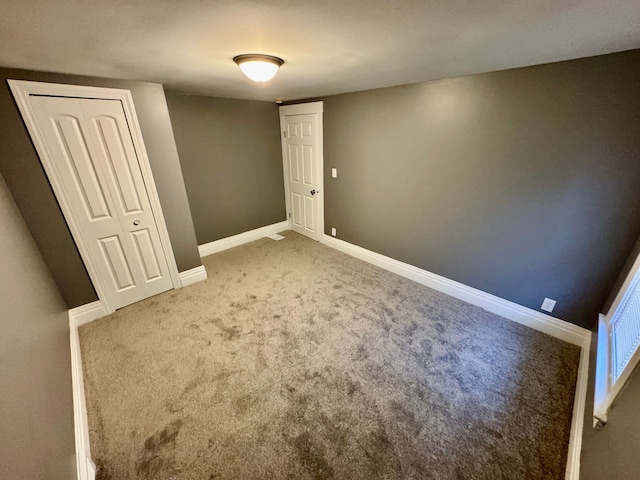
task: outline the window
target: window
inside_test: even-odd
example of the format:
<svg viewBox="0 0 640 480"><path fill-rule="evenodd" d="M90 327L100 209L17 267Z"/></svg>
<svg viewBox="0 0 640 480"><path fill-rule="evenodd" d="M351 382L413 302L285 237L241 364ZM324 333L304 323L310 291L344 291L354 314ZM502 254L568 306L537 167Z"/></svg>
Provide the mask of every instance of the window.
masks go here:
<svg viewBox="0 0 640 480"><path fill-rule="evenodd" d="M594 417L594 425L606 423L609 410L640 360L640 255L635 262L607 315L600 315L598 331Z"/></svg>

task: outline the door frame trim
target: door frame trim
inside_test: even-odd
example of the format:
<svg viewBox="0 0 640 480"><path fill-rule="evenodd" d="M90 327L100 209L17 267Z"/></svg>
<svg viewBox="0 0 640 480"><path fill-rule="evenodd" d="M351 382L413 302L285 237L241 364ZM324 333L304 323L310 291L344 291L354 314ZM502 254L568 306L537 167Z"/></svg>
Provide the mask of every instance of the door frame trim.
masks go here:
<svg viewBox="0 0 640 480"><path fill-rule="evenodd" d="M163 251L167 261L171 280L174 289L181 287L178 270L147 153L130 90L99 87L16 80L7 80L17 105L62 211L96 292L107 313L115 311L103 285L97 268L90 255L78 222L75 217L70 201L55 174L55 166L36 121L30 102L30 95L42 95L66 97L119 100L122 104L150 202L153 216L156 223Z"/></svg>
<svg viewBox="0 0 640 480"><path fill-rule="evenodd" d="M316 156L318 160L316 167L316 176L318 183L319 196L317 206L317 241L321 240L324 234L324 171L323 148L323 101L312 102L279 107L283 170L286 210L288 228L291 229L292 225L289 182L287 176L287 157L286 144L284 135L285 127L285 117L294 115L315 114L317 119L316 125L318 142L316 146Z"/></svg>

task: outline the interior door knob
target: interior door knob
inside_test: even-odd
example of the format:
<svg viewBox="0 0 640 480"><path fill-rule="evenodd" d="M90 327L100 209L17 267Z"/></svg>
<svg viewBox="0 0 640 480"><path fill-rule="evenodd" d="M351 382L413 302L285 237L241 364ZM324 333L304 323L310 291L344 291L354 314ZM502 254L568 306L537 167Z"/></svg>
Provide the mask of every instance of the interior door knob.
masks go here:
<svg viewBox="0 0 640 480"><path fill-rule="evenodd" d="M133 225L136 226L140 224L140 220L138 219L137 219L133 221Z"/></svg>
<svg viewBox="0 0 640 480"><path fill-rule="evenodd" d="M310 191L312 192L310 192L312 196L316 194L318 192L314 189L312 190Z"/></svg>

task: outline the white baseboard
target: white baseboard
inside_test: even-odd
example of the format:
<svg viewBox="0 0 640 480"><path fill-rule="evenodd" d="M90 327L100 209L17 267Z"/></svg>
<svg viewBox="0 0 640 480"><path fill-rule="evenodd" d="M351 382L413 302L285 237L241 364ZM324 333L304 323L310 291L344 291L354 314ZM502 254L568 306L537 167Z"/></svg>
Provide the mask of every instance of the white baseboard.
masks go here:
<svg viewBox="0 0 640 480"><path fill-rule="evenodd" d="M583 433L587 391L591 340L592 335L590 331L585 338L581 350L580 360L577 377L572 420L568 452L565 480L579 480L580 474L580 465L582 438Z"/></svg>
<svg viewBox="0 0 640 480"><path fill-rule="evenodd" d="M205 267L202 265L180 273L179 274L180 281L182 287L184 287L207 279L207 275Z"/></svg>
<svg viewBox="0 0 640 480"><path fill-rule="evenodd" d="M96 301L91 303L74 308L69 310L69 314L70 322L77 327L85 324L107 315L108 313L100 301Z"/></svg>
<svg viewBox="0 0 640 480"><path fill-rule="evenodd" d="M73 314L84 307L69 310L70 341L72 376L72 382L74 414L74 428L75 434L76 456L77 480L95 480L95 466L91 459L88 422L83 377L81 354L78 330L80 320L86 322L92 320L85 320L90 316L85 312L85 316ZM98 309L85 309L89 312L94 312Z"/></svg>
<svg viewBox="0 0 640 480"><path fill-rule="evenodd" d="M487 310L511 320L565 341L579 346L583 345L586 337L590 335L590 331L562 320L528 308L430 272L371 251L338 239L324 235L321 242L331 247L426 286Z"/></svg>
<svg viewBox="0 0 640 480"><path fill-rule="evenodd" d="M591 331L562 320L531 309L416 267L324 234L321 239L321 243L384 269L451 296L477 306L508 319L581 347L581 353L577 379L565 480L579 480L580 458L588 376L589 353L591 338Z"/></svg>
<svg viewBox="0 0 640 480"><path fill-rule="evenodd" d="M266 226L208 243L198 246L198 249L201 257L209 255L235 247L247 243L251 242L270 235L284 231L289 229L289 225L288 221L283 221L278 223Z"/></svg>

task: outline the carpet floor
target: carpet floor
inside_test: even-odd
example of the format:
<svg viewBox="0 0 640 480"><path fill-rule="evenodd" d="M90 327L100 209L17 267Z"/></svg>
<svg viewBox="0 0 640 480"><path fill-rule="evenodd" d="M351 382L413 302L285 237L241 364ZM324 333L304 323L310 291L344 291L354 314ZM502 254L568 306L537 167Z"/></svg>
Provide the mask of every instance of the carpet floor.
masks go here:
<svg viewBox="0 0 640 480"><path fill-rule="evenodd" d="M209 278L204 282L155 296L81 327L80 334L92 454L101 480L154 479L564 479L579 352L578 348L395 275L288 231L284 240L262 239L203 259Z"/></svg>

